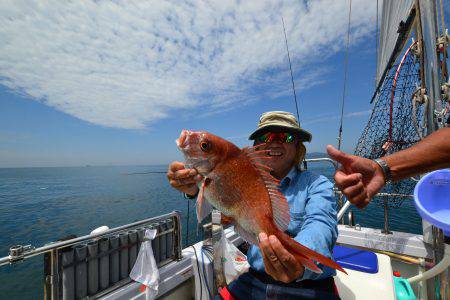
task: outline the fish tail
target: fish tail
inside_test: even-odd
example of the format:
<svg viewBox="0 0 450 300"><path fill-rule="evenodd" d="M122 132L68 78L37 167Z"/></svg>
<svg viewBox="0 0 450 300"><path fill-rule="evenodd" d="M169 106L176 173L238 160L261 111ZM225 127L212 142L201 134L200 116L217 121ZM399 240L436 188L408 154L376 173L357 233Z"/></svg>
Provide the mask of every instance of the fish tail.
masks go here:
<svg viewBox="0 0 450 300"><path fill-rule="evenodd" d="M289 252L293 255L298 262L307 267L313 271L320 273L323 272L310 260L312 259L324 265L340 271L346 274L348 273L337 263L331 259L304 246L297 242L284 232L279 232L281 233L277 235L281 243L286 249Z"/></svg>

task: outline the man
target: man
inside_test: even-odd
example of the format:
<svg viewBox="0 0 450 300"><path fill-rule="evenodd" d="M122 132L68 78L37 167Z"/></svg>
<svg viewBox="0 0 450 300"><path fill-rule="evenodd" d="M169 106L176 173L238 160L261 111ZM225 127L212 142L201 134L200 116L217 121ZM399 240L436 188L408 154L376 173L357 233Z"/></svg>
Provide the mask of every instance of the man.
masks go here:
<svg viewBox="0 0 450 300"><path fill-rule="evenodd" d="M364 208L371 200L374 195L383 188L386 182L399 180L434 170L450 167L450 127L439 129L415 145L411 147L388 156L373 160L346 154L334 148L330 145L326 148L330 157L340 163L342 166L335 174L336 185L348 199L352 203L359 208Z"/></svg>
<svg viewBox="0 0 450 300"><path fill-rule="evenodd" d="M297 165L303 160L306 150L303 142L311 140L311 134L300 127L296 119L291 113L275 111L265 113L261 116L258 127L249 137L260 150L270 150L267 165L273 169L272 175L281 181L279 189L286 197L290 210L291 219L287 232L298 242L309 248L331 258L332 249L337 239L336 203L333 196L332 185L324 176L319 176L307 171L301 171ZM318 266L323 270L323 274L317 274L303 267L294 258L281 244L275 236L268 236L262 232L259 236L259 246L253 245L248 250L247 257L251 267L249 273L244 274L228 286L228 290L236 299L263 299L270 295L285 299L293 298L298 299L337 299L333 278L335 271L327 267ZM182 162L174 162L169 166L168 177L171 186L185 193L192 198L198 193L197 183L202 179L195 170L185 170Z"/></svg>

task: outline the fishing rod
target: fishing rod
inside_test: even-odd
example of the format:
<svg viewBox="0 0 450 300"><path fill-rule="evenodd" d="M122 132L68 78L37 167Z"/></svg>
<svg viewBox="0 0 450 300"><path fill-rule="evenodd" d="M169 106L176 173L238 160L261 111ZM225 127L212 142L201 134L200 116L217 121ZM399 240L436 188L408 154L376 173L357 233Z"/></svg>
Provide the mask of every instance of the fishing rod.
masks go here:
<svg viewBox="0 0 450 300"><path fill-rule="evenodd" d="M292 86L296 108L297 117L298 123L299 121L300 123L298 106L296 93L294 80L293 75L292 67L290 57L290 53L289 51L287 38L284 21L283 17L281 17L282 21L283 29L285 40L286 47L289 65L291 78Z"/></svg>
<svg viewBox="0 0 450 300"><path fill-rule="evenodd" d="M127 173L123 173L123 175L136 175L153 174L165 174L168 172L166 171L150 171L146 172L141 172Z"/></svg>

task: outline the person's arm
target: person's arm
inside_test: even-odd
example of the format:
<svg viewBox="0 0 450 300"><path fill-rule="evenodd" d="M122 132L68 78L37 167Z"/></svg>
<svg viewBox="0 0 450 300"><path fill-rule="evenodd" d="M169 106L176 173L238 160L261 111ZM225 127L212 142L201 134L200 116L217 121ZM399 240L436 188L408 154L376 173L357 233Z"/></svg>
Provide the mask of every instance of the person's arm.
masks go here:
<svg viewBox="0 0 450 300"><path fill-rule="evenodd" d="M308 188L308 197L306 201L304 222L300 231L294 239L301 244L327 257L332 257L332 250L338 237L336 203L333 193L333 186L330 181L323 176L314 177ZM334 270L328 267L318 266L323 270L324 274L318 274L306 268L301 280L316 279L320 277L324 277L334 274Z"/></svg>
<svg viewBox="0 0 450 300"><path fill-rule="evenodd" d="M407 149L382 158L386 162L390 169L393 181L397 181L406 178L431 171L450 167L450 128L443 128L428 136L417 144Z"/></svg>
<svg viewBox="0 0 450 300"><path fill-rule="evenodd" d="M342 165L340 169L335 173L335 179L336 185L348 199L352 203L359 208L363 208L370 203L371 199L376 193L382 189L386 181L385 175L379 165L372 160L353 155L349 155L328 145L327 150L330 157ZM450 167L450 128L442 128L427 137L412 147L382 158L390 168L391 174L391 180L396 181L409 177L421 174L433 170Z"/></svg>

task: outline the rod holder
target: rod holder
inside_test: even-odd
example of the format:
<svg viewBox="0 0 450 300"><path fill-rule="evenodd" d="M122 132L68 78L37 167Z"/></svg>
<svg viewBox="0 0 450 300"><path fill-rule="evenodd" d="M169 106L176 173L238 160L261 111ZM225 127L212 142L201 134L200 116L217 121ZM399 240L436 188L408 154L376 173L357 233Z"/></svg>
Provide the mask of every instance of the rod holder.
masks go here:
<svg viewBox="0 0 450 300"><path fill-rule="evenodd" d="M119 235L119 240L120 250L119 254L120 264L120 279L123 279L128 277L128 236L126 233L122 233L120 234Z"/></svg>
<svg viewBox="0 0 450 300"><path fill-rule="evenodd" d="M88 294L92 296L93 295L97 292L99 287L98 274L98 241L92 241L87 244L88 256L89 260L88 261Z"/></svg>
<svg viewBox="0 0 450 300"><path fill-rule="evenodd" d="M74 248L75 258L75 296L78 300L87 296L88 288L88 284L87 277L88 279L87 268L86 258L87 256L87 249L86 245L79 245Z"/></svg>
<svg viewBox="0 0 450 300"><path fill-rule="evenodd" d="M116 236L111 236L109 239L109 244L110 254L109 258L110 278L110 284L114 284L119 281L120 273L119 252L119 239L118 235L114 235Z"/></svg>

